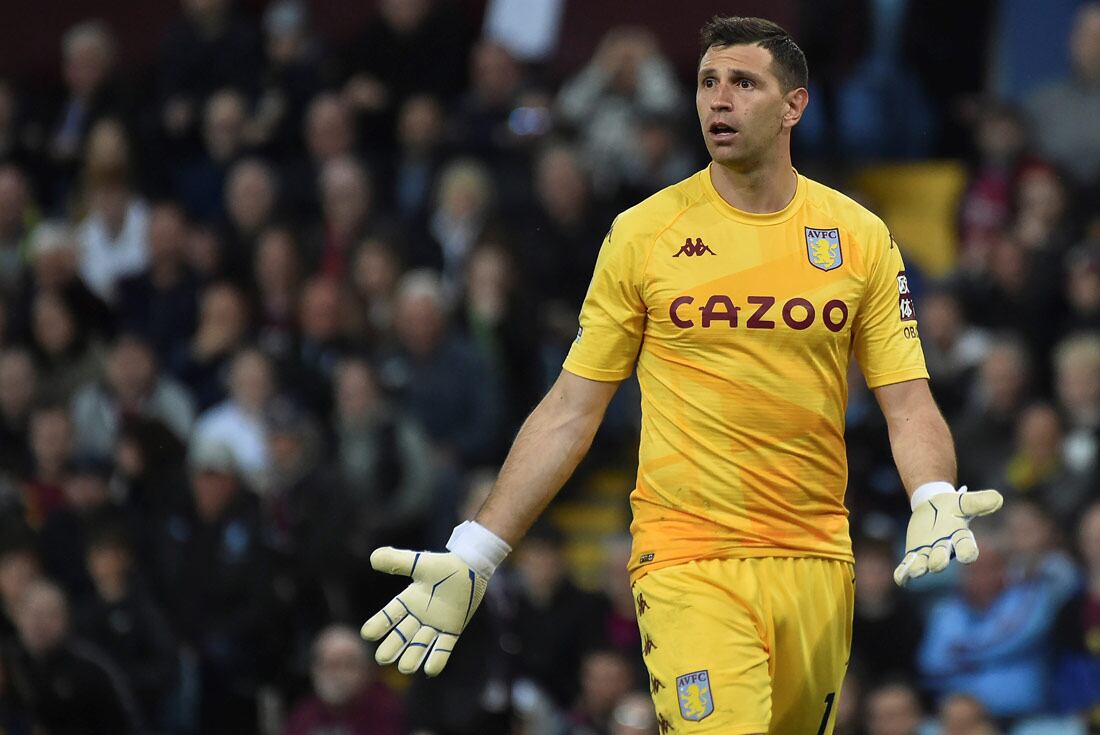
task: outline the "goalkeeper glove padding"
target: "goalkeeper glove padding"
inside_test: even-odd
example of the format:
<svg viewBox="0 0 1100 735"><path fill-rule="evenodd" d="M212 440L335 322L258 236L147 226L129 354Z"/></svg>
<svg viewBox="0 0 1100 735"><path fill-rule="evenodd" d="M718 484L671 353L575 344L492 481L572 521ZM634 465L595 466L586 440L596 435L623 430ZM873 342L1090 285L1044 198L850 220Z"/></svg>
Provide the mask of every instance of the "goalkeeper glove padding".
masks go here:
<svg viewBox="0 0 1100 735"><path fill-rule="evenodd" d="M426 675L435 676L443 670L456 643L484 596L489 579L510 548L505 542L479 524L466 522L455 529L447 546L451 551L446 553L419 552L386 547L375 550L371 556L371 565L375 570L412 577L413 582L366 622L361 629L362 638L381 641L374 657L382 665L398 662L398 670L410 675L423 665Z"/></svg>
<svg viewBox="0 0 1100 735"><path fill-rule="evenodd" d="M970 519L990 514L1002 507L1003 498L997 490L967 492L965 486L956 491L949 482L923 484L912 496L913 512L908 525L906 540L906 554L894 573L894 581L901 587L909 580L919 578L927 572L938 572L947 567L953 554L962 563L970 563L978 558L978 547L973 533L969 528Z"/></svg>

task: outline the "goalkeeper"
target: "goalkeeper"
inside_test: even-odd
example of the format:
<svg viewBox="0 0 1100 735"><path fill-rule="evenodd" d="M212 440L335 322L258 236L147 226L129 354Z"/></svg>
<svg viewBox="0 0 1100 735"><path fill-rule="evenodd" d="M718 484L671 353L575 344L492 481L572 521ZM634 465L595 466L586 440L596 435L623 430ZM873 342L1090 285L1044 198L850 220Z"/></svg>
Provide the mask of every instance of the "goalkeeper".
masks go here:
<svg viewBox="0 0 1100 735"><path fill-rule="evenodd" d="M844 496L848 476L843 434L849 360L854 355L887 420L893 457L912 504L905 554L894 576L899 584L979 555L968 520L1000 508L998 492L957 489L953 441L929 389L914 307L900 251L882 221L852 200L795 172L790 161L790 136L808 103L806 62L802 52L783 29L764 19L718 17L704 26L695 105L711 162L707 168L618 215L604 240L581 312L581 328L558 379L522 427L477 520L456 527L443 554L380 548L370 558L375 570L412 577L409 587L365 622L362 636L379 641L377 661L434 676L443 670L495 570L581 461L619 383L636 370L643 400L638 476L631 496L633 548L629 568L660 732L747 735L833 732L833 711L849 658L853 605L852 554Z"/></svg>

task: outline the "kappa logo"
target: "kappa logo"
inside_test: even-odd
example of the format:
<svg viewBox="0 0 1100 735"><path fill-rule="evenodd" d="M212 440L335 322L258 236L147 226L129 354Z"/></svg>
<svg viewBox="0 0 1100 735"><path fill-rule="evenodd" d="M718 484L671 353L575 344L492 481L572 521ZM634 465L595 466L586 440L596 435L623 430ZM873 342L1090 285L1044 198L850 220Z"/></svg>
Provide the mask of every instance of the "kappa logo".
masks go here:
<svg viewBox="0 0 1100 735"><path fill-rule="evenodd" d="M707 246L700 238L695 238L694 244L689 236L681 248L673 257L678 257L681 255L685 255L689 257L699 256L706 254L716 255L716 253Z"/></svg>

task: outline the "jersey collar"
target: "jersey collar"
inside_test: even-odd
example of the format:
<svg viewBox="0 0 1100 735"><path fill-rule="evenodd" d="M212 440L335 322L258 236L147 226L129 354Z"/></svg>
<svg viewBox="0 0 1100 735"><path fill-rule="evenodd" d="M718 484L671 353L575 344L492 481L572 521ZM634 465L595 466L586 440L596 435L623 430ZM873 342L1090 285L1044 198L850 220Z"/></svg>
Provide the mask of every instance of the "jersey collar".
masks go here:
<svg viewBox="0 0 1100 735"><path fill-rule="evenodd" d="M791 201L782 209L775 212L765 213L752 213L737 209L724 200L717 192L712 182L709 165L698 174L702 180L704 189L708 198L715 207L726 217L746 224L757 225L767 225L780 223L792 218L802 205L806 194L806 179L793 169L797 176L796 191Z"/></svg>

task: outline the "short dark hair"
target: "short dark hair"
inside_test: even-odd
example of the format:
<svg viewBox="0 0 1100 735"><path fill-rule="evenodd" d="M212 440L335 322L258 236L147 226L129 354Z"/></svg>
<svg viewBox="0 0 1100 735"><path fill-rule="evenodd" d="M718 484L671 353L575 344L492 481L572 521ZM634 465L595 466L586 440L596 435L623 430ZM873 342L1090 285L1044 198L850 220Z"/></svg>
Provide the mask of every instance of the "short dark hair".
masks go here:
<svg viewBox="0 0 1100 735"><path fill-rule="evenodd" d="M771 53L777 77L787 91L808 85L808 69L805 56L788 32L776 23L762 18L731 16L715 16L701 28L701 49L700 58L711 48L745 44L758 45Z"/></svg>

